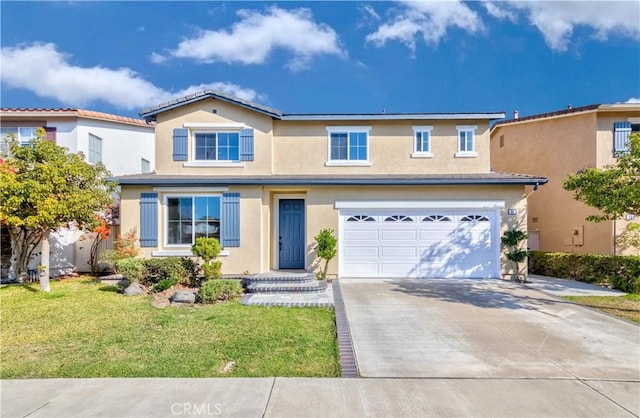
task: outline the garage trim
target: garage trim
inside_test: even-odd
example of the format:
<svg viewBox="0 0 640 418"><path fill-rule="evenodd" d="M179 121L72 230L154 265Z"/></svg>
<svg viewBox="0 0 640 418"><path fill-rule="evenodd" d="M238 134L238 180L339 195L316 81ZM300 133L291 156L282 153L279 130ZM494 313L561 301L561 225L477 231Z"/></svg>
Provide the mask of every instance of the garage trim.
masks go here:
<svg viewBox="0 0 640 418"><path fill-rule="evenodd" d="M442 201L436 201L433 200L429 201L335 201L335 209L498 209L505 208L505 200L459 201L452 200Z"/></svg>

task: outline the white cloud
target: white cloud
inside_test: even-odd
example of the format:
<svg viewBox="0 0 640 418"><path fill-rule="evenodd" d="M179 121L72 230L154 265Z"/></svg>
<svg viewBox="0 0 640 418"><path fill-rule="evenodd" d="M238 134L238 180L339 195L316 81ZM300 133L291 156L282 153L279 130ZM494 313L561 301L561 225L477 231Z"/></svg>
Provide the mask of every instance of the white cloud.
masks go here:
<svg viewBox="0 0 640 418"><path fill-rule="evenodd" d="M228 30L202 30L197 36L183 40L171 53L174 57L195 59L201 62L219 62L249 64L262 64L275 49L284 49L293 55L287 66L294 70L306 68L313 57L317 55L328 54L342 57L346 55L340 45L337 33L326 24L314 22L310 9L285 10L274 6L262 13L250 10L241 10L237 12L240 19Z"/></svg>
<svg viewBox="0 0 640 418"><path fill-rule="evenodd" d="M625 102L625 103L629 103L634 104L640 103L640 98L632 97Z"/></svg>
<svg viewBox="0 0 640 418"><path fill-rule="evenodd" d="M163 63L167 61L168 59L167 57L158 53L154 52L153 51L149 57L149 59L152 63L157 64Z"/></svg>
<svg viewBox="0 0 640 418"><path fill-rule="evenodd" d="M365 5L363 6L362 7L362 11L370 18L376 20L380 20L380 16L379 15L371 5Z"/></svg>
<svg viewBox="0 0 640 418"><path fill-rule="evenodd" d="M65 105L82 107L96 101L102 101L123 109L137 109L165 102L174 98L207 88L219 90L246 100L265 99L255 91L227 82L216 82L191 86L176 92L164 90L151 83L129 68L84 67L74 66L68 62L68 56L58 51L54 44L35 43L2 48L0 56L2 83L11 88L20 88L28 90L39 96L56 99Z"/></svg>
<svg viewBox="0 0 640 418"><path fill-rule="evenodd" d="M448 29L452 27L464 30L469 33L475 33L483 30L483 24L478 14L461 1L455 0L451 1L403 1L399 2L402 6L389 21L379 26L377 30L367 36L366 40L377 46L383 46L389 41L397 39L415 51L416 39L420 34L425 43L436 45L446 36Z"/></svg>
<svg viewBox="0 0 640 418"><path fill-rule="evenodd" d="M594 37L601 41L606 40L610 34L616 34L640 40L640 2L636 1L508 1L510 5L527 15L529 22L541 31L548 46L555 51L563 52L568 50L575 27L586 27L594 30Z"/></svg>
<svg viewBox="0 0 640 418"><path fill-rule="evenodd" d="M517 14L515 11L511 10L505 6L506 3L499 5L492 1L485 1L481 3L482 5L490 16L502 20L507 19L514 23L517 22Z"/></svg>

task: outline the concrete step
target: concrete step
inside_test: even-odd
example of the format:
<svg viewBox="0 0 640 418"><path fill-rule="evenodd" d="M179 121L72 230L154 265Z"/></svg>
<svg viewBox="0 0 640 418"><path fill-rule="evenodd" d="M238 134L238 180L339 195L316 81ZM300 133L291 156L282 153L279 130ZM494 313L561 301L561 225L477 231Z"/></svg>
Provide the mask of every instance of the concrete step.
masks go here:
<svg viewBox="0 0 640 418"><path fill-rule="evenodd" d="M243 285L248 286L254 284L295 284L312 283L316 281L314 274L305 272L298 273L278 272L271 272L267 273L262 273L243 277Z"/></svg>
<svg viewBox="0 0 640 418"><path fill-rule="evenodd" d="M314 281L308 282L301 282L259 283L252 283L246 286L247 292L252 293L301 293L324 292L327 287L326 281L319 281L314 279Z"/></svg>

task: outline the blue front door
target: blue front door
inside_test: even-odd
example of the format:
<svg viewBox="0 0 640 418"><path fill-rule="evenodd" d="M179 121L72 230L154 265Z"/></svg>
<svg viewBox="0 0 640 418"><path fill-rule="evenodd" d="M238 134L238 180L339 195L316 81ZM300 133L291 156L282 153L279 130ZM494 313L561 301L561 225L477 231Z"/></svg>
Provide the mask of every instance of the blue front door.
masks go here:
<svg viewBox="0 0 640 418"><path fill-rule="evenodd" d="M301 269L305 268L305 210L304 199L279 199L279 269Z"/></svg>

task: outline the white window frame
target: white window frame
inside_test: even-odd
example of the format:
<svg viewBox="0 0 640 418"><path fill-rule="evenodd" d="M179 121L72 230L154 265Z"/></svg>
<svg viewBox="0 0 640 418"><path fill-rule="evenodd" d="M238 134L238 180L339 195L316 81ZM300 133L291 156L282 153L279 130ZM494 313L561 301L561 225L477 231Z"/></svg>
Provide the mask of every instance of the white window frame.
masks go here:
<svg viewBox="0 0 640 418"><path fill-rule="evenodd" d="M414 133L413 138L413 151L410 158L433 158L432 147L432 134L433 126L413 126L412 128ZM418 150L417 144L418 140L417 137L419 133L424 134L428 134L428 150Z"/></svg>
<svg viewBox="0 0 640 418"><path fill-rule="evenodd" d="M163 224L162 228L163 234L163 243L165 248L191 248L194 241L194 235L192 231L192 244L168 244L169 214L168 199L173 198L185 198L189 197L193 199L197 197L218 197L220 200L220 229L222 226L222 204L223 194L221 193L198 194L192 193L173 193L163 195ZM195 204L192 204L192 229L195 221Z"/></svg>
<svg viewBox="0 0 640 418"><path fill-rule="evenodd" d="M141 158L141 173L147 173L151 172L151 165L150 161L144 158ZM145 165L147 166L145 170Z"/></svg>
<svg viewBox="0 0 640 418"><path fill-rule="evenodd" d="M21 126L17 127L11 126L3 126L2 129L5 130L11 130L12 132L1 133L2 137L0 139L4 144L7 137L13 132L15 139L19 142L21 146L26 146L30 145L31 140L37 137L36 132L38 128L41 128L41 126ZM22 138L21 131L23 129L29 129L33 130L33 135L28 138Z"/></svg>
<svg viewBox="0 0 640 418"><path fill-rule="evenodd" d="M327 126L326 129L328 134L327 147L327 160L324 166L371 166L370 157L370 136L371 126ZM335 160L331 159L331 134L346 133L348 137L350 133L362 133L366 134L366 160ZM349 143L347 143L347 148L349 148Z"/></svg>
<svg viewBox="0 0 640 418"><path fill-rule="evenodd" d="M88 133L87 161L91 164L95 164L103 161L103 139L100 137L92 133ZM92 147L92 136L97 141L95 143L99 144L99 151ZM92 156L96 154L98 155L98 159L94 162Z"/></svg>
<svg viewBox="0 0 640 418"><path fill-rule="evenodd" d="M232 164L236 164L240 163L240 130L226 129L214 130L191 130L192 144L192 154L193 158L192 161L196 163L217 163ZM238 135L238 160L221 160L217 159L219 134L230 134L230 133ZM215 134L216 148L216 159L208 159L200 160L196 159L196 134Z"/></svg>
<svg viewBox="0 0 640 418"><path fill-rule="evenodd" d="M470 158L477 157L476 144L476 135L477 125L456 125L457 133L456 139L457 145L457 152L454 157L463 158ZM472 137L472 149L470 150L461 148L460 137L462 132L467 133L471 133ZM466 145L466 139L465 142Z"/></svg>

